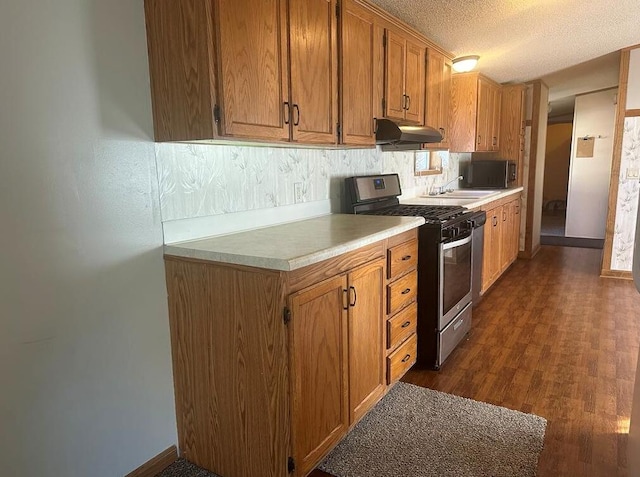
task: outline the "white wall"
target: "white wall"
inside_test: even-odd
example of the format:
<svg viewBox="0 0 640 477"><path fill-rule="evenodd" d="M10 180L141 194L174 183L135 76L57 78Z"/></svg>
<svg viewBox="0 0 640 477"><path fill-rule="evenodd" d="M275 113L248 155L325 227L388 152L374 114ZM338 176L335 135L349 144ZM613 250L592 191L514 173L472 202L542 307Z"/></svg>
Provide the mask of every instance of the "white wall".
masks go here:
<svg viewBox="0 0 640 477"><path fill-rule="evenodd" d="M608 202L614 135L617 88L599 92L576 96L574 119L566 219L566 236L583 238L604 239ZM594 152L593 157L576 157L577 142L586 136L595 137Z"/></svg>
<svg viewBox="0 0 640 477"><path fill-rule="evenodd" d="M539 114L538 121L538 128L536 168L535 173L535 189L532 230L532 251L538 250L540 242L543 199L544 177L545 162L548 113L546 106L548 102L549 89L543 82L541 85Z"/></svg>
<svg viewBox="0 0 640 477"><path fill-rule="evenodd" d="M2 2L0 56L2 71L0 78L0 320L0 475L23 477L107 477L122 476L176 442L166 295L161 249L162 237L150 109L143 0L69 0L62 2L29 2L9 0Z"/></svg>

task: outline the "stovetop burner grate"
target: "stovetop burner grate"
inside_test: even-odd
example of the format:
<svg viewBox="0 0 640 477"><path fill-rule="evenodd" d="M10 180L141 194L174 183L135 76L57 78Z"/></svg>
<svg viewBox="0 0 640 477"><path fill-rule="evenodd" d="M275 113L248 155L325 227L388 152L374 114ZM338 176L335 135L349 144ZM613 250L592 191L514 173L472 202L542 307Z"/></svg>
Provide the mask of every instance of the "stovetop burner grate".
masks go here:
<svg viewBox="0 0 640 477"><path fill-rule="evenodd" d="M397 205L395 206L369 211L365 212L368 214L394 216L423 216L427 221L436 222L444 222L468 212L464 207L458 206L417 205Z"/></svg>

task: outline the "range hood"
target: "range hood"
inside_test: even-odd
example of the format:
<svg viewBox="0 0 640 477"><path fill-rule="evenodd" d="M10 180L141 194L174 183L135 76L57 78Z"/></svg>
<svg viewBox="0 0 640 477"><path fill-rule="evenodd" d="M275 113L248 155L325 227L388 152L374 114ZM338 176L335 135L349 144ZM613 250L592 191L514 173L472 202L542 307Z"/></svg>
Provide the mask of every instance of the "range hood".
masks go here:
<svg viewBox="0 0 640 477"><path fill-rule="evenodd" d="M442 141L443 137L439 131L431 127L425 126L401 126L390 120L386 119L380 119L377 121L376 144L381 145L383 150L416 150L421 149L421 144L428 143L436 143Z"/></svg>

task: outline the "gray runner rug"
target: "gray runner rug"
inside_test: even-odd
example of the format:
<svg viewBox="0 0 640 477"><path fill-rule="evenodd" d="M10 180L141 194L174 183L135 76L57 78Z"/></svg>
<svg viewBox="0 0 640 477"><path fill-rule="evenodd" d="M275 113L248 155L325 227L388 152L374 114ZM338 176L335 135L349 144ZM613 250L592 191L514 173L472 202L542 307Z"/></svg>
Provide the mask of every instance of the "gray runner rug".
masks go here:
<svg viewBox="0 0 640 477"><path fill-rule="evenodd" d="M424 477L429 476L446 477L528 477L535 476L539 454L543 448L546 420L537 416L400 382L362 419L320 465L319 469L338 477Z"/></svg>

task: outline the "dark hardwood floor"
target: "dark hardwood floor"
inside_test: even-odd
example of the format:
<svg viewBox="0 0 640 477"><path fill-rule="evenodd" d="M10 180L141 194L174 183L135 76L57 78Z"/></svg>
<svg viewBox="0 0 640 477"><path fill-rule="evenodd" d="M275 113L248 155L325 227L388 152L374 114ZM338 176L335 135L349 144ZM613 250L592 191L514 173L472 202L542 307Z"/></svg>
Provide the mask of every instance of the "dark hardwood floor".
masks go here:
<svg viewBox="0 0 640 477"><path fill-rule="evenodd" d="M640 297L630 281L599 278L601 250L544 246L532 261L518 260L489 291L473 312L473 326L470 335L450 357L439 372L412 368L403 381L541 416L548 420L544 446L538 466L538 477L577 476L626 476L626 443L640 337ZM313 471L312 477L327 476L319 471Z"/></svg>

